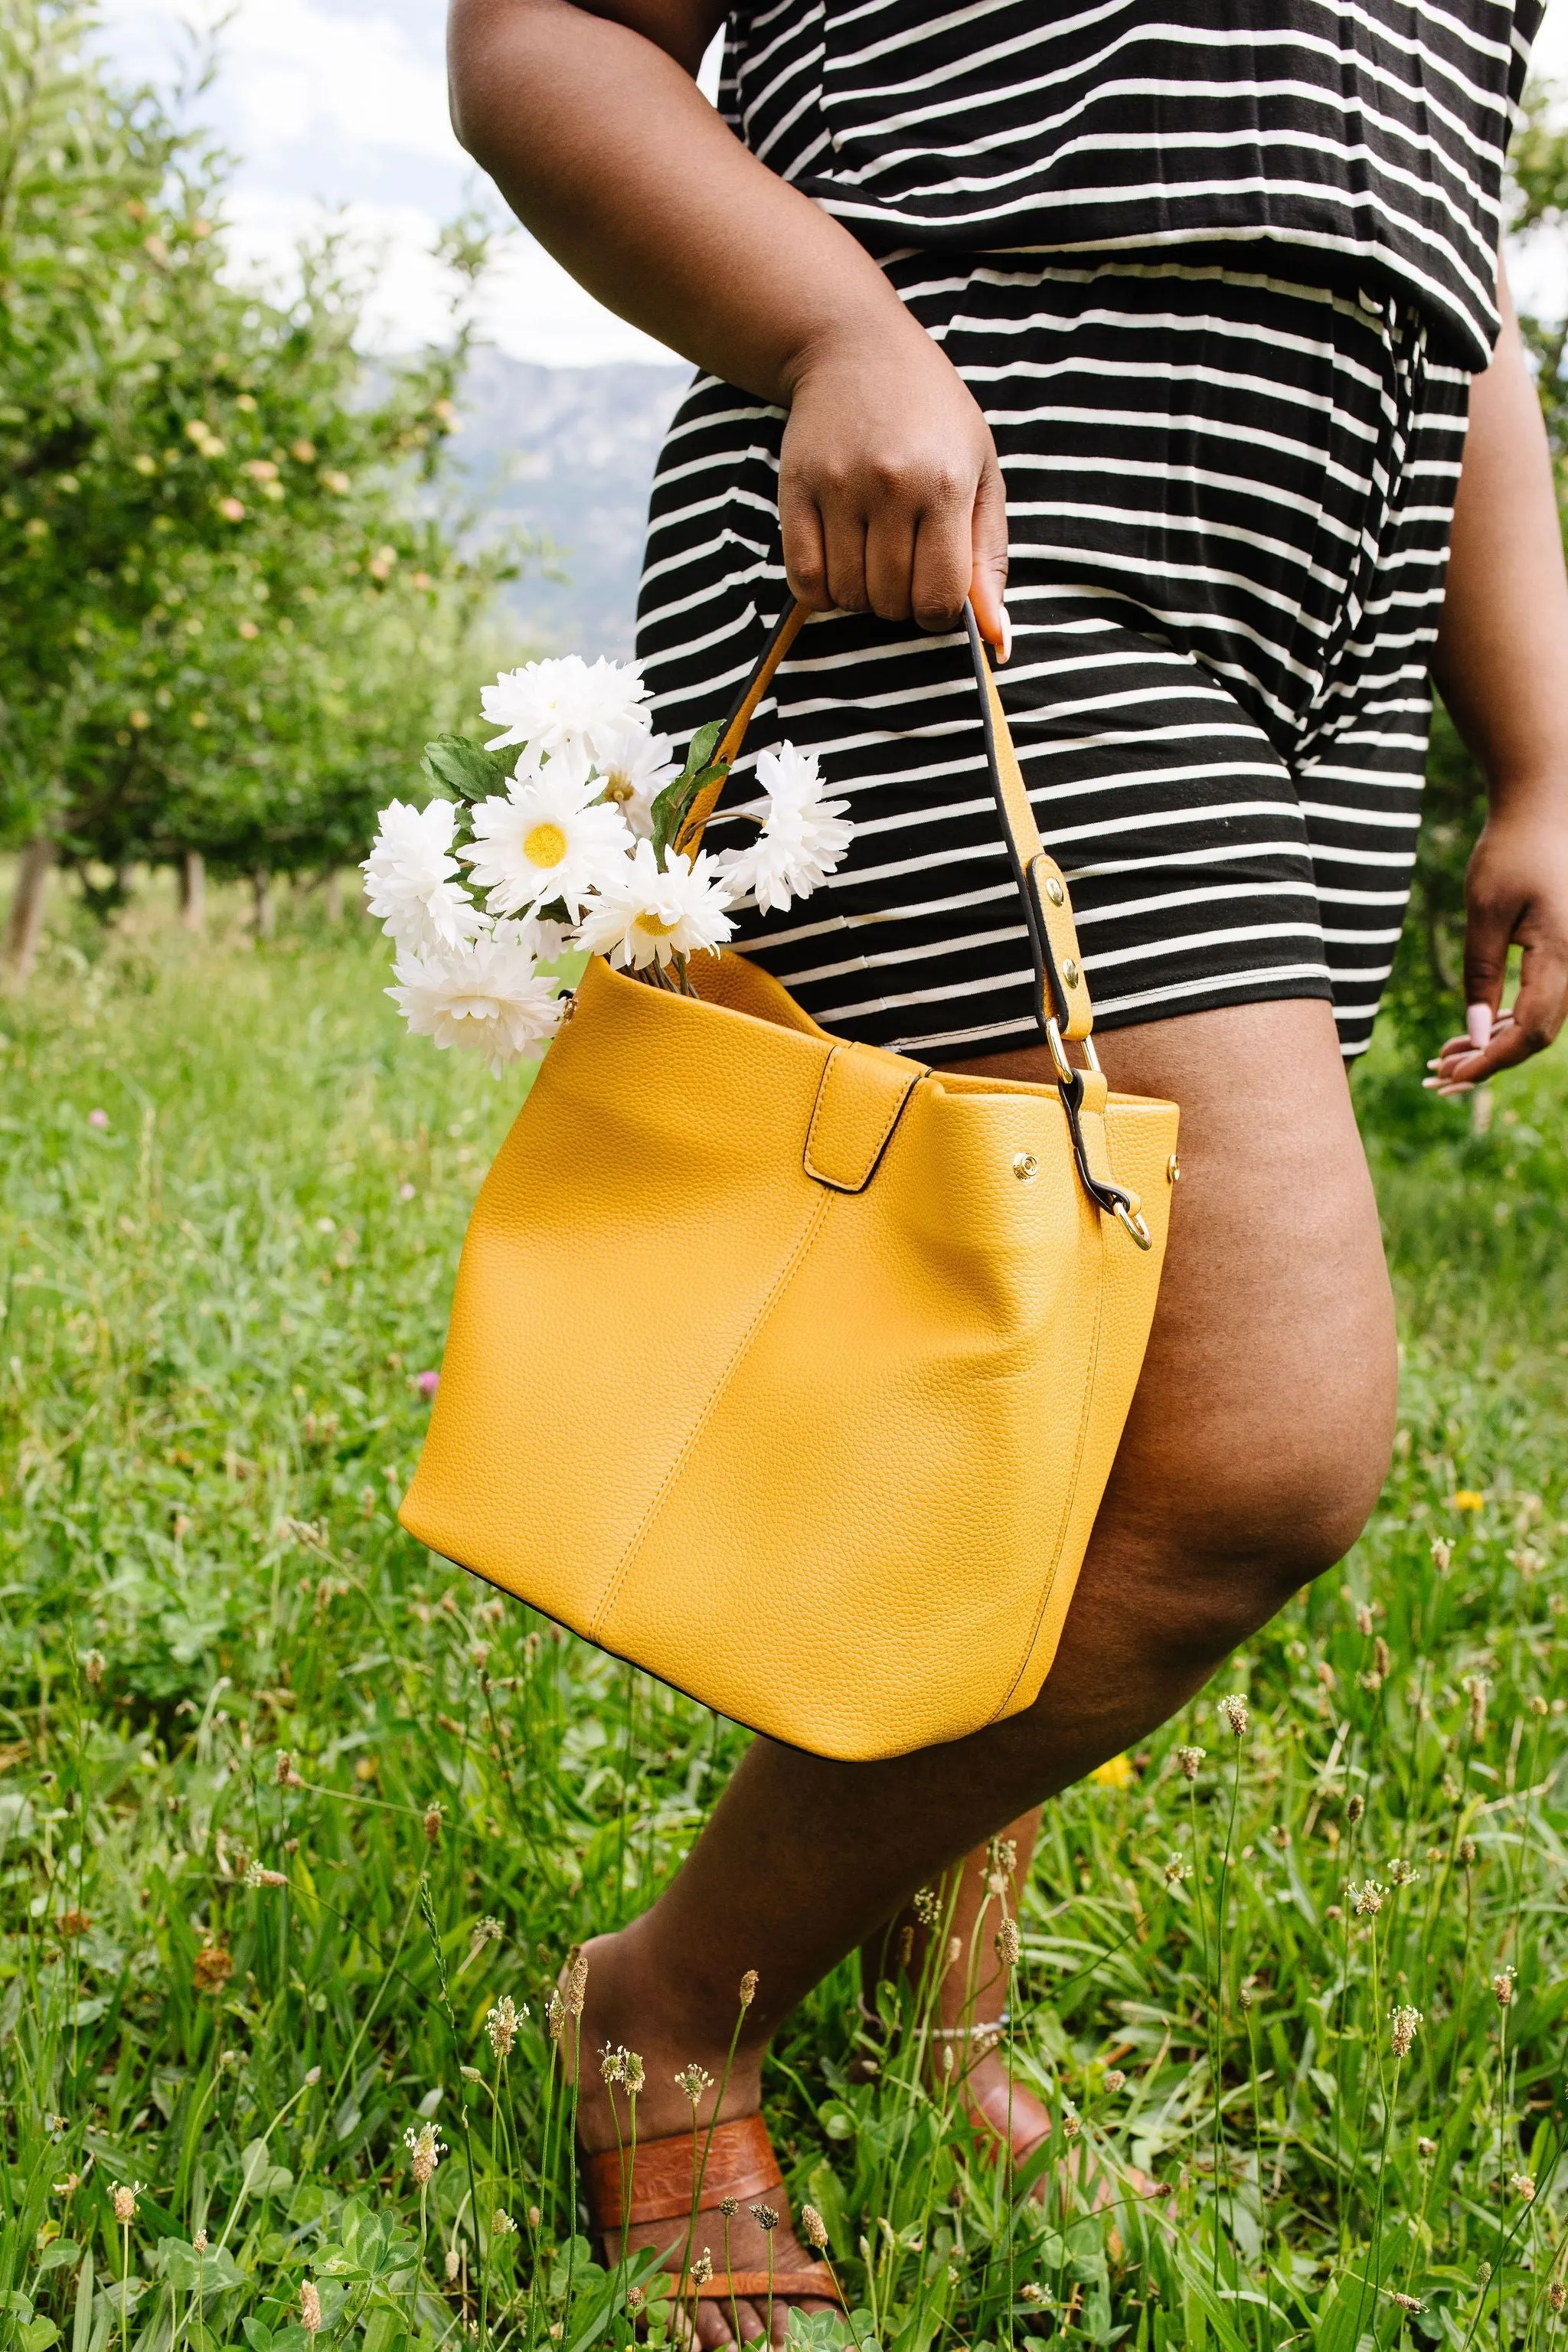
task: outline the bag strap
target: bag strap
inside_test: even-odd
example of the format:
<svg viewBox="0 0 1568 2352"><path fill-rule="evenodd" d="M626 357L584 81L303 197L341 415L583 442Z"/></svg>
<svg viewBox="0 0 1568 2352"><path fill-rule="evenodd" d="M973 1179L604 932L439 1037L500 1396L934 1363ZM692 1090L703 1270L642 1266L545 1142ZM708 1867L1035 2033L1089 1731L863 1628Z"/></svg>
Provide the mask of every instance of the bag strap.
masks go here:
<svg viewBox="0 0 1568 2352"><path fill-rule="evenodd" d="M1152 1245L1136 1195L1097 1174L1090 1166L1079 1117L1084 1094L1083 1073L1068 1058L1068 1044L1081 1043L1090 1069L1100 1071L1091 1039L1093 1015L1066 877L1041 841L985 645L970 602L965 599L964 625L979 694L987 770L1024 913L1037 981L1040 1018L1068 1120L1079 1177L1097 1206L1118 1220L1142 1249ZM722 793L753 713L811 612L798 602L785 610L726 718L711 760L721 772L696 798L673 845L693 858Z"/></svg>

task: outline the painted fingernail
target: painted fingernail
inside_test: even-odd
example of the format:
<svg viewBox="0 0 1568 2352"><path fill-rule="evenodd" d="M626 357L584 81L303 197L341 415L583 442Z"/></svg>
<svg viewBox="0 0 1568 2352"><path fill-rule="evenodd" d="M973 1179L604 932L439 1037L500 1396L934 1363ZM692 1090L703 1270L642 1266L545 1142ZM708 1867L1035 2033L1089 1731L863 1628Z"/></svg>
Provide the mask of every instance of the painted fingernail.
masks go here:
<svg viewBox="0 0 1568 2352"><path fill-rule="evenodd" d="M1001 607L1001 626L1002 639L999 656L999 664L1005 666L1010 659L1013 643L1013 633L1010 615L1005 604Z"/></svg>
<svg viewBox="0 0 1568 2352"><path fill-rule="evenodd" d="M1467 1033L1473 1047L1478 1051L1484 1050L1489 1040L1493 1026L1493 1015L1490 1006L1483 1002L1467 1006Z"/></svg>

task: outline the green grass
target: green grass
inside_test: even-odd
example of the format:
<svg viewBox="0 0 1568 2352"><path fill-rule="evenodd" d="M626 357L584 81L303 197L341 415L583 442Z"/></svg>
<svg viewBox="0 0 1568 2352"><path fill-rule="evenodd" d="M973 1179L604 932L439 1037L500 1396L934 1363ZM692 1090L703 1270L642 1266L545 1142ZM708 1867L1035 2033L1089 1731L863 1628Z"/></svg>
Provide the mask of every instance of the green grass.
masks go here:
<svg viewBox="0 0 1568 2352"><path fill-rule="evenodd" d="M642 1905L679 1860L742 1736L431 1560L396 1528L466 1208L519 1090L396 1034L377 941L296 928L268 952L194 944L146 917L108 949L67 922L28 999L1 1005L0 1656L0 2058L5 2097L0 2336L25 2349L304 2352L300 2287L318 2287L323 2346L628 2344L621 2291L574 2234L542 2000L571 1944ZM1132 1761L1128 1786L1085 1785L1051 1809L1025 1913L1015 2058L1058 2116L1044 2202L1005 2189L917 2080L907 2042L864 2080L850 1969L825 1984L781 2037L765 2090L792 2189L823 2210L860 2331L889 2351L1120 2341L1134 2347L1547 2346L1564 2267L1564 1700L1565 1084L1561 1056L1508 1086L1484 1138L1387 1054L1360 1082L1403 1307L1405 1413L1393 1479L1367 1538ZM1096 2212L1092 2189L1135 2164L1169 2194ZM422 2200L404 2136L428 2117L447 2148ZM503 2065L483 2027L502 1993L532 2011ZM1424 2013L1410 2056L1395 2063L1388 2013L1406 2002ZM1237 1740L1216 1708L1245 1691L1252 1721ZM1382 1906L1358 1915L1346 1887L1372 1878ZM1185 1742L1209 1751L1190 1784L1173 1754ZM1075 2133L1089 2164L1055 2161Z"/></svg>

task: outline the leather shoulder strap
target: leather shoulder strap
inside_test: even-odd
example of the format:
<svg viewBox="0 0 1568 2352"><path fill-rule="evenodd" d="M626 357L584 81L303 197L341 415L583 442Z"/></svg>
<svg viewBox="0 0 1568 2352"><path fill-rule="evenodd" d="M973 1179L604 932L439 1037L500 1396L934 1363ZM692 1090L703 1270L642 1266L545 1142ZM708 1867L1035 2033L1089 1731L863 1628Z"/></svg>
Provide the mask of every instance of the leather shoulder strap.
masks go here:
<svg viewBox="0 0 1568 2352"><path fill-rule="evenodd" d="M988 773L1024 909L1039 992L1041 1026L1049 1037L1053 1024L1059 1042L1087 1040L1092 1028L1092 1009L1065 877L1044 847L1031 807L986 647L970 604L965 601L964 622L979 693ZM739 754L751 719L810 613L797 603L785 610L727 716L712 758L727 769ZM697 797L675 844L681 853L694 856L728 781L722 773Z"/></svg>

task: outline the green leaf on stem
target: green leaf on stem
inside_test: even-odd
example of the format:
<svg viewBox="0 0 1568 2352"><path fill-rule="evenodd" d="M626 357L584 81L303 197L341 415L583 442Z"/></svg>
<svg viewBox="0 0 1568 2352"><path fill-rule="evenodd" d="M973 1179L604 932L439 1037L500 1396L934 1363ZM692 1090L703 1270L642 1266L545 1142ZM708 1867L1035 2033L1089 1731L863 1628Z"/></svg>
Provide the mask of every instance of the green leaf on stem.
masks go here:
<svg viewBox="0 0 1568 2352"><path fill-rule="evenodd" d="M506 755L489 751L465 737L445 733L426 744L421 764L423 773L442 797L454 797L469 803L490 796L508 781L511 763Z"/></svg>

